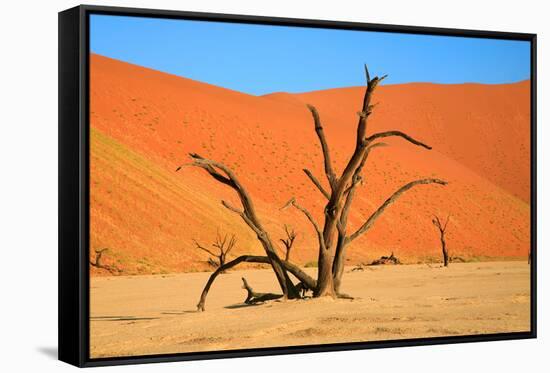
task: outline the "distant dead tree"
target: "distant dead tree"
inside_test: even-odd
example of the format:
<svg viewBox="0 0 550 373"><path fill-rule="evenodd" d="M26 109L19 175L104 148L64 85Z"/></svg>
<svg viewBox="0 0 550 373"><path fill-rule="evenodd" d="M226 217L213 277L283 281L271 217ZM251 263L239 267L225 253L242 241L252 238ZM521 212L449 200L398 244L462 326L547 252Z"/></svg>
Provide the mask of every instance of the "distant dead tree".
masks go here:
<svg viewBox="0 0 550 373"><path fill-rule="evenodd" d="M433 217L432 222L434 225L439 231L443 257L443 262L445 267L447 267L449 263L449 258L448 251L446 245L445 237L447 226L449 221L450 215L448 215L444 224L443 224L441 219L437 216Z"/></svg>
<svg viewBox="0 0 550 373"><path fill-rule="evenodd" d="M393 252L388 256L382 256L378 259L375 260L370 263L371 266L378 265L386 265L390 264L393 265L397 265L402 264L400 260L396 257L395 257Z"/></svg>
<svg viewBox="0 0 550 373"><path fill-rule="evenodd" d="M297 236L296 231L295 233L294 229L290 228L286 224L284 225L286 236L288 236L284 239L280 239L280 240L283 244L285 247L285 261L289 261L290 257L290 253L295 240Z"/></svg>
<svg viewBox="0 0 550 373"><path fill-rule="evenodd" d="M120 273L120 269L116 268L116 267L105 264L102 262L102 258L103 254L107 252L110 249L106 248L101 248L103 249L95 249L95 251L96 255L94 261L90 260L90 265L91 265L97 268L104 269L108 271L112 274L118 274Z"/></svg>
<svg viewBox="0 0 550 373"><path fill-rule="evenodd" d="M417 185L428 184L447 185L446 181L434 178L427 178L412 181L400 187L390 196L352 233L347 233L348 218L357 189L362 183L362 175L368 156L373 149L385 145L380 140L393 137L399 137L414 145L427 149L431 147L400 131L394 130L367 135L367 122L373 111L372 97L378 85L386 76L372 78L365 64L366 86L361 109L358 113L355 147L341 174L337 175L333 168L330 152L319 113L313 105L307 106L312 116L315 131L320 143L324 161L324 170L328 185L327 189L308 168L303 170L307 176L327 201L323 210L324 222L322 226L318 224L312 214L293 197L284 205L282 210L291 206L302 212L315 230L319 246L317 279L314 279L289 261L281 260L277 254L269 234L264 228L256 211L251 196L232 170L222 163L205 158L195 153L190 153L191 163L177 167L176 172L186 166L194 166L205 170L214 180L231 188L237 193L242 209L224 200L221 204L228 210L237 214L256 235L267 256L242 255L218 268L210 277L206 284L197 307L199 311L204 311L206 297L213 282L220 272L243 262L249 262L270 264L276 276L284 298L300 298L299 289L313 290L313 297L330 296L349 297L339 292L343 274L347 246L371 228L384 211L404 193ZM289 277L289 272L300 281L295 285Z"/></svg>
<svg viewBox="0 0 550 373"><path fill-rule="evenodd" d="M217 231L216 238L212 246L216 250L211 250L206 247L202 246L197 240L193 240L197 248L208 253L217 259L217 262L211 258L208 259L208 263L215 268L222 267L226 262L227 256L234 247L237 241L237 240L234 234L230 237L228 242L228 236L226 233L222 239L222 237L219 231Z"/></svg>

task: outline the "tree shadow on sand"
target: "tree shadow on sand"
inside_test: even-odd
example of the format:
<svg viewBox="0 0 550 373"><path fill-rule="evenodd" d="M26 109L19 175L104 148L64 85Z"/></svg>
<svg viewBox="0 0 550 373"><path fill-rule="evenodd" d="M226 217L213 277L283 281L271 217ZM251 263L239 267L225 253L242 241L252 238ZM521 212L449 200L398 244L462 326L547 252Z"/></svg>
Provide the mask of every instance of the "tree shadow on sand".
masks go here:
<svg viewBox="0 0 550 373"><path fill-rule="evenodd" d="M94 316L89 318L92 321L134 321L153 320L158 319L158 317L145 317L125 316Z"/></svg>
<svg viewBox="0 0 550 373"><path fill-rule="evenodd" d="M180 315L198 313L198 311L196 310L185 310L183 311L171 311L163 312L160 314L167 315Z"/></svg>
<svg viewBox="0 0 550 373"><path fill-rule="evenodd" d="M226 309L236 309L252 307L259 306L265 303L238 303L236 304L230 305L223 307Z"/></svg>

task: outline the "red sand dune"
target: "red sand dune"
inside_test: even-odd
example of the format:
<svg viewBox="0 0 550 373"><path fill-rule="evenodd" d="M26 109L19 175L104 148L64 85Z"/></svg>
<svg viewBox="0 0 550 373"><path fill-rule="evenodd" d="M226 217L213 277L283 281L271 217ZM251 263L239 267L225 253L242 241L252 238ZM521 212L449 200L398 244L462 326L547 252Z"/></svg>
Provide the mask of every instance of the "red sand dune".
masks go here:
<svg viewBox="0 0 550 373"><path fill-rule="evenodd" d="M129 64L97 55L91 55L91 248L109 247L105 260L130 273L153 273L204 270L208 256L194 247L192 239L209 244L218 230L237 234L238 242L232 255L263 252L260 245L239 217L220 206L223 198L238 206L238 199L232 191L214 181L202 170L186 167L176 174L176 167L188 161L187 153L192 152L223 162L234 170L255 200L261 218L275 241L283 237L283 224L291 224L299 234L291 258L301 264L316 261L316 248L314 232L304 216L293 210L279 210L293 195L321 222L324 199L303 173L301 168L310 168L322 181L322 157L306 102L316 105L324 123L336 170L341 171L353 147L357 118L364 87L336 89L299 94L278 93L257 97ZM375 102L380 102L370 120L369 133L392 129L401 130L434 147L430 152L399 139L388 139L388 147L375 149L368 161L364 186L360 188L350 219L350 230L356 229L391 193L405 183L417 178L438 177L449 181L449 186L421 185L403 195L348 252L349 265L367 261L391 252L406 261L416 261L439 256L438 233L431 223L432 214L451 215L447 239L451 255L466 257L526 257L529 245L529 83L523 82L509 85L452 85L412 84L383 86L376 92Z"/></svg>

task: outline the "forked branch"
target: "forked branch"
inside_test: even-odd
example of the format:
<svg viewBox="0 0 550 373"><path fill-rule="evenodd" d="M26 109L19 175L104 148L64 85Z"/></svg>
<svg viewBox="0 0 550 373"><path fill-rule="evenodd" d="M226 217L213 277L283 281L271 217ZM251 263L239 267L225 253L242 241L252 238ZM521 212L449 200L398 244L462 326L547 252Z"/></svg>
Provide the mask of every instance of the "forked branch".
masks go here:
<svg viewBox="0 0 550 373"><path fill-rule="evenodd" d="M445 223L443 225L440 219L437 215L434 215L434 217L432 221L433 224L439 229L440 233L445 233L450 218L450 214L449 214L446 219Z"/></svg>
<svg viewBox="0 0 550 373"><path fill-rule="evenodd" d="M310 170L306 169L302 169L313 183L325 197L325 198L330 199L330 195L324 188L316 177L312 174Z"/></svg>
<svg viewBox="0 0 550 373"><path fill-rule="evenodd" d="M423 179L414 181L407 184L403 186L395 192L376 210L358 230L347 238L347 241L350 242L354 240L368 230L380 216L385 210L388 207L393 203L404 193L410 189L417 185L426 184L431 184L433 183L442 185L446 185L448 183L446 181L438 179L431 178L429 179Z"/></svg>
<svg viewBox="0 0 550 373"><path fill-rule="evenodd" d="M322 249L325 249L325 245L322 231L317 223L309 211L305 208L297 203L295 197L293 197L280 209L283 210L287 209L289 206L293 206L304 214L310 222L314 228L316 232L318 237L319 243Z"/></svg>
<svg viewBox="0 0 550 373"><path fill-rule="evenodd" d="M429 150L432 149L431 146L425 144L400 131L385 131L387 132L382 132L374 134L366 138L366 141L369 143L373 142L373 141L381 138L392 137L396 136L397 137L401 137L415 145L423 147Z"/></svg>
<svg viewBox="0 0 550 373"><path fill-rule="evenodd" d="M286 235L286 239L280 239L280 240L283 244L285 247L285 261L289 261L290 257L291 250L292 248L297 235L294 229L290 228L289 227L289 226L285 224L284 226Z"/></svg>
<svg viewBox="0 0 550 373"><path fill-rule="evenodd" d="M192 240L197 248L207 253L216 258L217 258L218 262L209 257L208 263L217 268L225 264L228 255L235 245L237 240L234 234L231 237L228 242L228 235L226 234L223 239L218 229L215 241L212 243L212 247L216 248L218 251L217 253L202 245L196 240Z"/></svg>

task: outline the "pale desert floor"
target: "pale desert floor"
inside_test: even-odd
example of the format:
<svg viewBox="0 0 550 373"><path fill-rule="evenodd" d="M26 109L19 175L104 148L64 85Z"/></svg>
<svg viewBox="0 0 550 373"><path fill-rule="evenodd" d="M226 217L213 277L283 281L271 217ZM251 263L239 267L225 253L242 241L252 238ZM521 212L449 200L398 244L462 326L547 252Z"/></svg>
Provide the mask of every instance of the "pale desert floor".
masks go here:
<svg viewBox="0 0 550 373"><path fill-rule="evenodd" d="M242 287L241 277L245 277L257 292L278 292L275 279L270 269L235 271L219 276L211 290L206 303L206 312L197 313L195 307L209 273L92 278L90 299L91 313L91 358L101 357L168 353L362 341L526 331L530 329L530 294L529 265L523 262L488 262L484 263L455 263L446 268L435 265L411 265L366 267L364 271L353 271L349 267L344 277L343 291L355 297L355 300L311 299L292 301L278 301L252 306L242 304L246 294ZM309 268L308 272L315 273L316 268Z"/></svg>

